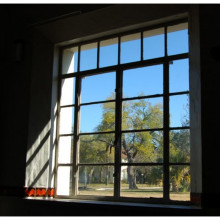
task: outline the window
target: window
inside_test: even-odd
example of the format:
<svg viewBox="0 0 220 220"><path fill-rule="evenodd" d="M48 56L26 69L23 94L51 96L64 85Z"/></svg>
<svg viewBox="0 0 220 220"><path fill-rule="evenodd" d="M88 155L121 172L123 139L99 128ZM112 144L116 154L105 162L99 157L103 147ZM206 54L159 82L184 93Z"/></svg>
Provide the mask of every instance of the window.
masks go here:
<svg viewBox="0 0 220 220"><path fill-rule="evenodd" d="M190 200L190 140L189 103L189 71L188 38L188 21L176 21L171 23L120 34L78 44L61 47L61 64L59 80L59 115L57 137L58 142L56 154L56 196L74 198L99 198L122 201L127 200L136 201L157 201L166 203Z"/></svg>

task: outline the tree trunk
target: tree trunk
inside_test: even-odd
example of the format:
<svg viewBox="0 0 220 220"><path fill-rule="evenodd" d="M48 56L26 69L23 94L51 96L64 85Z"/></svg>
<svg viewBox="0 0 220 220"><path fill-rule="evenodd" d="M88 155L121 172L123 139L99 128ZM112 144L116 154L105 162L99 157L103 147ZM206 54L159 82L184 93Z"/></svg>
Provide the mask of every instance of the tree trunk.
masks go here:
<svg viewBox="0 0 220 220"><path fill-rule="evenodd" d="M87 171L85 167L84 172L84 187L86 190L87 186Z"/></svg>
<svg viewBox="0 0 220 220"><path fill-rule="evenodd" d="M88 176L89 177L88 180L89 185L90 184L92 180L92 176L94 171L94 167L93 166L91 170L90 171L90 172Z"/></svg>
<svg viewBox="0 0 220 220"><path fill-rule="evenodd" d="M129 166L128 165L127 171L128 179L129 189L138 189L137 185L136 184L136 172L135 167ZM126 142L127 141L123 140L123 146L125 150L128 162L128 163L132 163L133 161L132 156L128 149L127 148Z"/></svg>
<svg viewBox="0 0 220 220"><path fill-rule="evenodd" d="M178 192L178 185L175 179L172 179L171 183L172 185L172 191L174 192Z"/></svg>
<svg viewBox="0 0 220 220"><path fill-rule="evenodd" d="M108 185L109 173L109 167L107 165L106 172L106 179L105 184Z"/></svg>
<svg viewBox="0 0 220 220"><path fill-rule="evenodd" d="M102 181L103 173L102 167L100 171L100 177L99 182L101 185Z"/></svg>
<svg viewBox="0 0 220 220"><path fill-rule="evenodd" d="M136 172L135 167L130 166L129 165L127 169L128 179L129 189L138 189L138 188L136 184Z"/></svg>

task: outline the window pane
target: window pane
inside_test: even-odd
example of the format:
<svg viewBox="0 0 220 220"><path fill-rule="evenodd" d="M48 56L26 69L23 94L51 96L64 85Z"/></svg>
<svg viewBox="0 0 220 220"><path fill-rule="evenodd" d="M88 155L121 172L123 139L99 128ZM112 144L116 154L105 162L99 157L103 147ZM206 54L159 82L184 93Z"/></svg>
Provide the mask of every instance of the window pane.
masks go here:
<svg viewBox="0 0 220 220"><path fill-rule="evenodd" d="M146 67L127 70L123 72L123 97L131 97L142 96L158 94L162 94L163 92L163 65L156 65L154 66L150 66Z"/></svg>
<svg viewBox="0 0 220 220"><path fill-rule="evenodd" d="M80 57L80 71L88 70L97 68L97 43L91 43L93 44L89 44L81 46Z"/></svg>
<svg viewBox="0 0 220 220"><path fill-rule="evenodd" d="M66 49L63 51L62 62L62 74L66 74L70 73L77 72L78 64L78 47L73 47L75 48L70 48Z"/></svg>
<svg viewBox="0 0 220 220"><path fill-rule="evenodd" d="M71 136L64 136L66 137L61 137L59 138L58 151L58 163L62 163L65 164L73 162L72 161L72 151L71 147L73 144L73 137Z"/></svg>
<svg viewBox="0 0 220 220"><path fill-rule="evenodd" d="M186 53L189 51L188 48L188 23L183 23L181 24L176 25L172 26L170 26L167 28L167 32L168 32L167 36L168 52L167 50L168 55L174 55L182 53Z"/></svg>
<svg viewBox="0 0 220 220"><path fill-rule="evenodd" d="M151 59L155 58L162 57L165 55L164 50L164 28L158 28L160 29L156 29L144 32L143 35L143 56L145 60L147 59Z"/></svg>
<svg viewBox="0 0 220 220"><path fill-rule="evenodd" d="M73 133L74 125L74 107L64 107L66 108L61 108L60 113L60 120L59 124L60 122L59 133L62 134L68 134Z"/></svg>
<svg viewBox="0 0 220 220"><path fill-rule="evenodd" d="M122 166L121 169L121 196L124 197L131 197L148 198L152 197L153 198L162 198L163 196L163 170L162 166Z"/></svg>
<svg viewBox="0 0 220 220"><path fill-rule="evenodd" d="M78 190L78 194L81 195L85 195L104 196L113 196L114 178L113 180L114 167L112 166L80 166L79 169Z"/></svg>
<svg viewBox="0 0 220 220"><path fill-rule="evenodd" d="M113 102L108 102L110 103L99 104L95 104L83 106L81 106L81 132L109 131L111 131L115 130L115 103Z"/></svg>
<svg viewBox="0 0 220 220"><path fill-rule="evenodd" d="M189 166L173 165L174 166L170 166L170 198L171 200L186 201L190 201L190 178L191 180L190 173L190 168Z"/></svg>
<svg viewBox="0 0 220 220"><path fill-rule="evenodd" d="M72 172L72 167L66 166L60 166L58 167L57 176L57 195L61 195L68 196L71 194Z"/></svg>
<svg viewBox="0 0 220 220"><path fill-rule="evenodd" d="M124 101L122 104L122 129L125 130L147 129L158 128L162 128L163 126L163 98L152 98L148 99L145 99L128 101Z"/></svg>
<svg viewBox="0 0 220 220"><path fill-rule="evenodd" d="M121 63L127 63L131 62L138 61L140 60L141 50L141 34L139 33L135 34L133 34L122 37L121 38Z"/></svg>
<svg viewBox="0 0 220 220"><path fill-rule="evenodd" d="M110 72L112 73L98 74L100 75L90 76L86 77L82 79L82 92L81 96L82 102L83 103L98 101L103 101L113 99L115 99L115 72Z"/></svg>
<svg viewBox="0 0 220 220"><path fill-rule="evenodd" d="M75 103L75 78L69 78L62 80L61 87L61 96L60 103L61 107L63 105L70 105Z"/></svg>
<svg viewBox="0 0 220 220"><path fill-rule="evenodd" d="M154 131L156 132L140 132L126 133L122 135L122 155L121 153L122 163L126 163L157 162L162 162L163 160L163 132L159 131Z"/></svg>
<svg viewBox="0 0 220 220"><path fill-rule="evenodd" d="M171 62L169 68L170 74L169 78L170 80L170 91L171 93L174 92L188 91L189 89L189 60L187 59L182 59L184 60L180 60L172 61L172 64Z"/></svg>
<svg viewBox="0 0 220 220"><path fill-rule="evenodd" d="M115 65L119 64L118 63L118 38L114 38L112 39L111 39L103 41L100 42L100 58L99 63L100 61L99 67L105 67Z"/></svg>
<svg viewBox="0 0 220 220"><path fill-rule="evenodd" d="M188 129L184 129L182 130L174 130L170 131L170 148L169 146L170 152L170 162L181 163L181 162L184 163L190 162L190 130Z"/></svg>
<svg viewBox="0 0 220 220"><path fill-rule="evenodd" d="M189 126L189 96L187 95L176 95L174 96L170 96L170 127L176 127Z"/></svg>
<svg viewBox="0 0 220 220"><path fill-rule="evenodd" d="M98 135L84 135L80 137L80 149L79 153L80 159L80 163L95 163L93 164L100 163L113 163L114 161L114 143L115 139L114 134L100 134Z"/></svg>

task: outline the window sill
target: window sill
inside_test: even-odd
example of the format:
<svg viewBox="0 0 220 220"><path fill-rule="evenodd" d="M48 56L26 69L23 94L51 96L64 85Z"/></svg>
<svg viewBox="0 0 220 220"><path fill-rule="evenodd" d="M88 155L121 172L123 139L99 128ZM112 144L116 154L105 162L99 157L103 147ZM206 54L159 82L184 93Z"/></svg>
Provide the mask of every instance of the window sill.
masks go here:
<svg viewBox="0 0 220 220"><path fill-rule="evenodd" d="M140 208L138 207L149 208L170 209L189 210L202 210L202 208L198 206L188 205L177 205L159 204L140 203L128 202L122 202L104 201L85 200L79 199L61 199L57 198L41 197L28 197L23 199L27 200L40 201L57 202L73 204L80 204L97 205L118 206L131 207L135 207Z"/></svg>

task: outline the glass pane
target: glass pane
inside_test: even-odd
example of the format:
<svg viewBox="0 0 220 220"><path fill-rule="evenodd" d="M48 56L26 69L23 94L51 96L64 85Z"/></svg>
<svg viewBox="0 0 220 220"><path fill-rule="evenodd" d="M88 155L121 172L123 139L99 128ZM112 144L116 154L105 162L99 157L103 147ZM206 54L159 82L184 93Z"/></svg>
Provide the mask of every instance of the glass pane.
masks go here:
<svg viewBox="0 0 220 220"><path fill-rule="evenodd" d="M70 105L75 103L75 78L69 78L62 80L61 87L61 96L60 103L61 107L63 105Z"/></svg>
<svg viewBox="0 0 220 220"><path fill-rule="evenodd" d="M91 43L93 44L89 44L81 46L80 57L80 71L88 70L97 68L97 43Z"/></svg>
<svg viewBox="0 0 220 220"><path fill-rule="evenodd" d="M181 162L185 163L190 162L190 130L188 129L184 129L182 130L174 130L170 131L170 148L169 146L170 152L170 162L181 163Z"/></svg>
<svg viewBox="0 0 220 220"><path fill-rule="evenodd" d="M170 127L176 127L189 126L189 97L186 93L186 95L180 95L170 96Z"/></svg>
<svg viewBox="0 0 220 220"><path fill-rule="evenodd" d="M97 132L106 131L111 131L115 130L115 103L113 102L108 102L110 103L99 104L95 104L83 106L81 106L81 132L94 132L99 131Z"/></svg>
<svg viewBox="0 0 220 220"><path fill-rule="evenodd" d="M113 191L114 185L114 177L113 179L114 167L112 166L80 166L79 169L78 190L78 194L80 195L84 195L105 196L113 196L114 190Z"/></svg>
<svg viewBox="0 0 220 220"><path fill-rule="evenodd" d="M66 49L63 51L62 62L62 74L67 74L75 72L77 72L78 64L78 47L73 47L75 48L70 48Z"/></svg>
<svg viewBox="0 0 220 220"><path fill-rule="evenodd" d="M135 34L133 34L121 37L121 60L120 58L121 63L127 63L131 62L140 61L141 55L141 34L139 33Z"/></svg>
<svg viewBox="0 0 220 220"><path fill-rule="evenodd" d="M172 62L169 67L170 74L169 78L170 82L169 88L171 93L174 92L188 91L189 89L189 61L188 59L185 59L181 60L172 61Z"/></svg>
<svg viewBox="0 0 220 220"><path fill-rule="evenodd" d="M125 130L147 129L158 128L162 128L163 126L163 99L162 97L160 98L155 98L136 100L128 101L124 101L122 104L122 129Z"/></svg>
<svg viewBox="0 0 220 220"><path fill-rule="evenodd" d="M111 72L109 73L101 74L93 76L89 76L82 79L82 91L81 95L82 103L92 102L97 101L102 101L115 99L115 85L116 81L115 77L115 72Z"/></svg>
<svg viewBox="0 0 220 220"><path fill-rule="evenodd" d="M103 41L100 42L100 54L99 67L105 67L115 65L119 64L118 63L118 38L112 38L114 39L110 39Z"/></svg>
<svg viewBox="0 0 220 220"><path fill-rule="evenodd" d="M131 197L148 198L152 197L153 198L162 198L163 196L163 167L161 166L122 166L121 169L121 196L124 197Z"/></svg>
<svg viewBox="0 0 220 220"><path fill-rule="evenodd" d="M143 57L146 61L146 59L151 59L155 58L162 57L165 55L164 48L165 43L164 42L164 28L158 28L160 29L156 29L144 32L143 35Z"/></svg>
<svg viewBox="0 0 220 220"><path fill-rule="evenodd" d="M62 134L68 134L73 133L74 125L74 107L64 107L66 108L61 108L60 113L60 118L59 125L60 125L59 129L59 133Z"/></svg>
<svg viewBox="0 0 220 220"><path fill-rule="evenodd" d="M72 176L72 167L66 166L60 166L58 167L57 176L57 195L61 195L68 196L71 194Z"/></svg>
<svg viewBox="0 0 220 220"><path fill-rule="evenodd" d="M170 167L170 198L171 200L186 201L190 201L190 178L191 180L190 173L190 167L188 166L175 165L171 166Z"/></svg>
<svg viewBox="0 0 220 220"><path fill-rule="evenodd" d="M167 36L168 52L167 50L168 55L174 55L183 53L187 53L189 51L188 46L188 23L183 23L182 24L174 25L175 26L170 26L167 28L167 32L168 32Z"/></svg>
<svg viewBox="0 0 220 220"><path fill-rule="evenodd" d="M62 163L64 164L71 163L72 161L72 150L71 146L73 145L73 137L71 136L63 136L65 137L61 137L59 138L58 151L58 163Z"/></svg>
<svg viewBox="0 0 220 220"><path fill-rule="evenodd" d="M96 164L97 163L114 163L114 143L115 139L114 134L100 134L98 135L86 135L80 136L80 146L79 157L80 163L92 163Z"/></svg>
<svg viewBox="0 0 220 220"><path fill-rule="evenodd" d="M122 155L121 153L122 163L126 163L157 162L162 162L163 160L163 132L161 131L155 131L153 132L140 132L126 133L122 135Z"/></svg>
<svg viewBox="0 0 220 220"><path fill-rule="evenodd" d="M127 70L123 72L123 97L131 97L142 96L158 94L162 94L163 92L163 65L156 65L154 66L150 66L146 67Z"/></svg>

